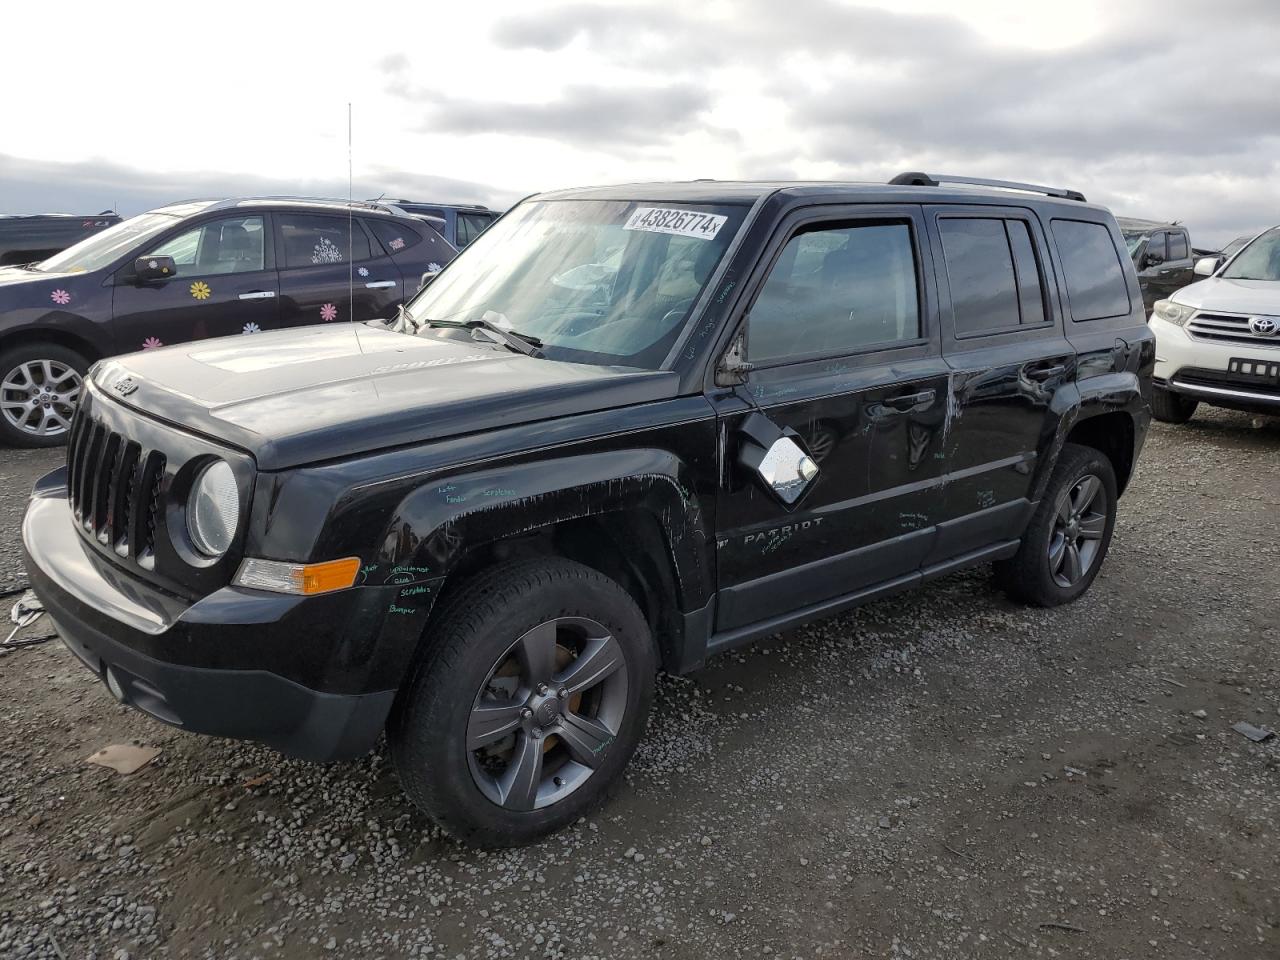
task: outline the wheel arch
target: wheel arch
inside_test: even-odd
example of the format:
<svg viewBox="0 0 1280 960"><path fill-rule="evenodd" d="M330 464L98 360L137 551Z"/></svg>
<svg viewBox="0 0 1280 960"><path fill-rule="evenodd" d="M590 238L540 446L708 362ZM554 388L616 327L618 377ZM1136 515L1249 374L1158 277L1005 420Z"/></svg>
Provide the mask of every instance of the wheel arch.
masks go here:
<svg viewBox="0 0 1280 960"><path fill-rule="evenodd" d="M436 596L453 590L495 562L539 555L566 557L613 578L632 595L649 622L664 666L673 669L684 661L684 614L707 606L714 584L710 515L714 495L699 496L691 469L673 453L660 449L634 449L585 454L433 478L401 498L381 533L378 563L389 571L411 568L431 577L437 584Z"/></svg>
<svg viewBox="0 0 1280 960"><path fill-rule="evenodd" d="M16 330L0 335L0 353L19 347L37 343L52 343L74 351L84 357L90 365L103 358L104 354L88 339L68 330L48 327L31 327Z"/></svg>
<svg viewBox="0 0 1280 960"><path fill-rule="evenodd" d="M1091 447L1103 453L1110 461L1116 477L1118 493L1123 494L1132 474L1136 458L1136 428L1133 416L1127 411L1096 412L1098 413L1076 420L1064 438L1064 442Z"/></svg>

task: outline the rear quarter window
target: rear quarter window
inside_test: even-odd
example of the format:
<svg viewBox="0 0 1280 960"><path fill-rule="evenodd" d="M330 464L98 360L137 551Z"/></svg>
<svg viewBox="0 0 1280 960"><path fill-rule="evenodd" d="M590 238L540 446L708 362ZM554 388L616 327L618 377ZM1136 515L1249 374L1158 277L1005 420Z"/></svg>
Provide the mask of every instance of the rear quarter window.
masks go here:
<svg viewBox="0 0 1280 960"><path fill-rule="evenodd" d="M421 242L422 238L416 231L401 223L381 220L370 220L368 225L383 247L390 253L394 254L412 247Z"/></svg>
<svg viewBox="0 0 1280 960"><path fill-rule="evenodd" d="M1109 230L1104 224L1077 220L1053 219L1050 224L1063 266L1066 287L1073 320L1078 322L1127 315L1131 308L1127 283L1121 261Z"/></svg>

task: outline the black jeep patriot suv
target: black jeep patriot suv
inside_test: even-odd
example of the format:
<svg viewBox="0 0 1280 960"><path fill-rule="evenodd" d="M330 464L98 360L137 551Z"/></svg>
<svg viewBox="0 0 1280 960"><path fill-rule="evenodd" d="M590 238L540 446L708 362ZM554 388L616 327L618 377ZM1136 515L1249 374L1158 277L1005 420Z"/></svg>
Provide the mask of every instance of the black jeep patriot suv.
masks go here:
<svg viewBox="0 0 1280 960"><path fill-rule="evenodd" d="M1106 555L1117 507L1148 429L1153 346L1132 264L1113 216L1068 190L906 174L885 185L696 182L570 190L527 199L489 229L410 302L395 324L309 327L158 349L95 364L72 428L67 466L38 481L22 529L29 574L65 642L123 703L194 732L256 739L306 759L350 758L369 750L384 730L406 793L455 836L487 846L523 842L577 819L618 778L644 731L656 670L691 671L721 650L992 560L1010 594L1040 606L1074 601L1091 585Z"/></svg>

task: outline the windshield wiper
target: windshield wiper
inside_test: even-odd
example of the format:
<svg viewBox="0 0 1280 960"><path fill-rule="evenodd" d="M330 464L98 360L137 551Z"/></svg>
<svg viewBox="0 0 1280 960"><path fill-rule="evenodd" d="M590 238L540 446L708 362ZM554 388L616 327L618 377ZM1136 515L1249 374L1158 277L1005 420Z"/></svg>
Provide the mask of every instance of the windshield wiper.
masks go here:
<svg viewBox="0 0 1280 960"><path fill-rule="evenodd" d="M428 327L449 327L465 329L482 329L498 337L503 344L524 355L539 358L544 356L541 351L543 344L539 338L506 329L486 319L480 318L466 321L429 320L424 323Z"/></svg>

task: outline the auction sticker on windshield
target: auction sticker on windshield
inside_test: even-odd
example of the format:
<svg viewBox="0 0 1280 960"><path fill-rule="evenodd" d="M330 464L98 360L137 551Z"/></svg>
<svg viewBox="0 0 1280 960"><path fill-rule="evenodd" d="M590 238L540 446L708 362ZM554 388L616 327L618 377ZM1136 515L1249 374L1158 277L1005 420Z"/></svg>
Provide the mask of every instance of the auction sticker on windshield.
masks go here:
<svg viewBox="0 0 1280 960"><path fill-rule="evenodd" d="M622 229L662 233L708 240L715 237L727 220L727 216L670 208L641 207L634 210Z"/></svg>

